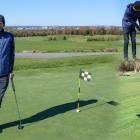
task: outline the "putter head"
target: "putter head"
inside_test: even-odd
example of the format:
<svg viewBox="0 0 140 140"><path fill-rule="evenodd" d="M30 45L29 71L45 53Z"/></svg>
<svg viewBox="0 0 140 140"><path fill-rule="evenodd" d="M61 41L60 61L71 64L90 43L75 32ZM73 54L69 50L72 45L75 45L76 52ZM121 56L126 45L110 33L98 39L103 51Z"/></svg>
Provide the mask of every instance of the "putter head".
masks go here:
<svg viewBox="0 0 140 140"><path fill-rule="evenodd" d="M21 130L25 127L22 125L18 125L18 129Z"/></svg>

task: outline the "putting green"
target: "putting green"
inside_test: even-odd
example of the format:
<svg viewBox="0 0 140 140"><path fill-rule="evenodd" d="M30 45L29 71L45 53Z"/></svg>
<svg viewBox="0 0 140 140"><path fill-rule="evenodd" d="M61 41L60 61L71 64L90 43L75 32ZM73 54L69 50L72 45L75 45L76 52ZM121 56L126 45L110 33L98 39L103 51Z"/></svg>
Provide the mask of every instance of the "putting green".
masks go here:
<svg viewBox="0 0 140 140"><path fill-rule="evenodd" d="M14 138L16 140L28 140L32 139L37 140L39 139L44 140L48 139L59 140L57 139L66 140L105 140L103 139L112 140L138 140L140 136L139 128L140 120L136 115L140 113L139 101L140 99L140 94L139 84L140 80L139 75L133 75L129 77L119 77L119 75L116 71L112 61L102 62L100 58L97 63L93 61L93 64L88 65L68 66L44 69L34 69L16 71L15 82L18 100L23 120L25 126L23 130L17 130L17 112L11 85L9 85L3 104L2 108L0 111L0 128L4 129L0 135L0 140L9 140ZM81 80L81 112L77 114L76 109L77 92L78 92L77 82L80 68L87 70L92 73L92 81L87 83ZM111 60L113 56L109 56Z"/></svg>

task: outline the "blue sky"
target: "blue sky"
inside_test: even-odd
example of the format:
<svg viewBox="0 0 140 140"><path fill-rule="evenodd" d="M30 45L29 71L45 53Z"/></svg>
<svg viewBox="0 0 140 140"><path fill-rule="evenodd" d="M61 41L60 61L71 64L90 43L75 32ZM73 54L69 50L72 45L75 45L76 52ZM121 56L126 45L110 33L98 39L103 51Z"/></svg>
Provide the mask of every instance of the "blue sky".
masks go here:
<svg viewBox="0 0 140 140"><path fill-rule="evenodd" d="M40 25L44 26L59 25L64 25L68 26L73 25L121 25L121 21L127 4L132 3L136 0L2 0L1 3L0 14L4 15L6 19L6 25Z"/></svg>

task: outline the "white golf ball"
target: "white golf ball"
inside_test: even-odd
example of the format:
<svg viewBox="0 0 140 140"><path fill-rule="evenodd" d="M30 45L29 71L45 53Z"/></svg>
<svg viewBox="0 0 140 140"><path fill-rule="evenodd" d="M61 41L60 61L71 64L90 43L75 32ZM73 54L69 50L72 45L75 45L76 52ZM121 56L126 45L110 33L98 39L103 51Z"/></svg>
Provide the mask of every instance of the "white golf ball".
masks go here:
<svg viewBox="0 0 140 140"><path fill-rule="evenodd" d="M81 76L84 77L84 73L81 73Z"/></svg>
<svg viewBox="0 0 140 140"><path fill-rule="evenodd" d="M85 74L88 75L88 72L86 70Z"/></svg>
<svg viewBox="0 0 140 140"><path fill-rule="evenodd" d="M91 75L88 75L87 78L90 79L91 79Z"/></svg>
<svg viewBox="0 0 140 140"><path fill-rule="evenodd" d="M87 79L88 78L84 77L84 81L87 81Z"/></svg>

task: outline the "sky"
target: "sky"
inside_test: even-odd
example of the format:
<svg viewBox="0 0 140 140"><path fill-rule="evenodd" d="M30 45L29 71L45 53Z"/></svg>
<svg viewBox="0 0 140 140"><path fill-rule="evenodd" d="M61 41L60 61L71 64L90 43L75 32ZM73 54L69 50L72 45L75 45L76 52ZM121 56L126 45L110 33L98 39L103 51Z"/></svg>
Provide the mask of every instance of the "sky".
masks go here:
<svg viewBox="0 0 140 140"><path fill-rule="evenodd" d="M6 25L9 26L13 26L17 25L24 26L30 25L39 26L55 26L59 25L60 26L86 26L107 25L111 25L120 26L124 12L126 8L127 4L135 2L135 0L1 0L0 4L1 6L0 10L0 14L4 15L6 20Z"/></svg>

